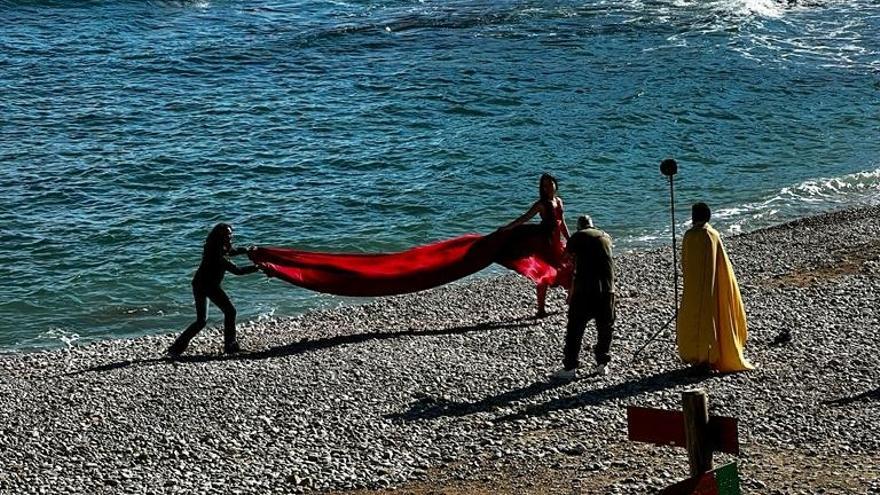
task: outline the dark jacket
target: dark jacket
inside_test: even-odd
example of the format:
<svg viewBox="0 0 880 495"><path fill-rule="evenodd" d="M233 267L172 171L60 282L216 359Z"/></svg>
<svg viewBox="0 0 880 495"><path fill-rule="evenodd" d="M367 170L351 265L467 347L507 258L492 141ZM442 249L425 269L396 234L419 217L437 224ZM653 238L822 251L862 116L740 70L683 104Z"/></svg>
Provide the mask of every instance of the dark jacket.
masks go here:
<svg viewBox="0 0 880 495"><path fill-rule="evenodd" d="M603 231L593 226L579 231L572 234L566 246L566 252L574 256L575 261L574 289L576 294L580 292L591 294L615 292L615 270L612 252L612 244L611 237Z"/></svg>
<svg viewBox="0 0 880 495"><path fill-rule="evenodd" d="M236 275L241 275L253 273L259 269L255 266L251 265L243 268L239 267L232 262L228 256L236 256L247 252L246 248L239 248L233 249L226 255L221 249L210 249L206 248L203 253L202 260L192 280L192 285L204 288L210 288L219 287L224 277L226 270Z"/></svg>

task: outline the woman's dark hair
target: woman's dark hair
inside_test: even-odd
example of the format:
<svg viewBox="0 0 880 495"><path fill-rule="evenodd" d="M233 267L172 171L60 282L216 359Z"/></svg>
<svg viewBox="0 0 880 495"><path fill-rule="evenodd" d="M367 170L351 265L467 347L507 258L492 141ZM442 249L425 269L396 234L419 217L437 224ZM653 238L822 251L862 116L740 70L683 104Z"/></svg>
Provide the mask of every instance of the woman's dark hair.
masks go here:
<svg viewBox="0 0 880 495"><path fill-rule="evenodd" d="M540 178L539 183L539 193L542 201L548 201L552 199L551 197L547 197L542 186L545 180L545 179L551 181L554 185L556 190L558 191L558 182L556 178L552 175L548 173L543 173Z"/></svg>
<svg viewBox="0 0 880 495"><path fill-rule="evenodd" d="M700 202L692 205L692 222L706 222L710 221L711 217L711 211L709 207L706 203Z"/></svg>
<svg viewBox="0 0 880 495"><path fill-rule="evenodd" d="M203 253L206 255L224 255L227 247L226 243L227 239L227 235L232 229L231 225L224 223L219 223L212 228L205 241Z"/></svg>

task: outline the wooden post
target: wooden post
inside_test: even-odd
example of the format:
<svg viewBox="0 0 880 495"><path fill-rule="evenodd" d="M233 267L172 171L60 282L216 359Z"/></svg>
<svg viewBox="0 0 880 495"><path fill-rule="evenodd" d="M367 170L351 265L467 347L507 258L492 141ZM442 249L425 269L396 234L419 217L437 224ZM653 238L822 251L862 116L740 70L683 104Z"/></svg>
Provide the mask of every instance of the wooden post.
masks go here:
<svg viewBox="0 0 880 495"><path fill-rule="evenodd" d="M627 411L628 439L660 445L670 445L688 448L691 476L687 479L666 488L658 494L663 495L707 495L711 494L740 495L739 476L736 463L731 463L713 470L712 455L717 451L739 455L738 424L736 418L720 416L708 416L707 396L704 390L691 390L682 393L683 412L628 406Z"/></svg>
<svg viewBox="0 0 880 495"><path fill-rule="evenodd" d="M690 463L690 473L693 478L713 469L712 455L713 451L708 429L708 411L707 396L705 391L697 389L682 392L682 400L685 430L685 437Z"/></svg>

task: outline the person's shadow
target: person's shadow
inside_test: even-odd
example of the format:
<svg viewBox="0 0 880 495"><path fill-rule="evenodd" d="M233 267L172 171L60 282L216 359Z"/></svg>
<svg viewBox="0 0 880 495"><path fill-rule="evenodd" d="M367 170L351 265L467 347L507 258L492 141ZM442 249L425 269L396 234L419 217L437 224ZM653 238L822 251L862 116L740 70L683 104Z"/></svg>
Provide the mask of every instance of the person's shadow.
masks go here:
<svg viewBox="0 0 880 495"><path fill-rule="evenodd" d="M452 401L442 398L435 398L425 394L420 396L411 405L409 410L403 412L384 415L385 419L410 421L435 419L441 417L460 417L480 412L493 410L511 403L538 395L567 383L560 381L539 381L525 387L508 391L498 395L490 396L475 402L462 402Z"/></svg>
<svg viewBox="0 0 880 495"><path fill-rule="evenodd" d="M214 355L185 355L175 359L163 357L135 360L125 360L87 368L82 370L67 373L66 376L74 376L87 373L104 372L126 368L134 365L143 366L167 363L195 363L231 360L262 360L296 355L344 345L357 344L369 341L395 339L403 337L421 337L445 335L455 335L499 329L514 329L534 326L537 322L532 316L494 322L488 322L472 325L426 330L405 329L405 330L342 335L296 342L266 349L261 351Z"/></svg>
<svg viewBox="0 0 880 495"><path fill-rule="evenodd" d="M876 388L878 389L866 391L860 394L848 397L844 397L838 399L822 401L824 405L844 406L863 401L868 402L880 401L880 388Z"/></svg>
<svg viewBox="0 0 880 495"><path fill-rule="evenodd" d="M609 401L626 398L641 394L654 392L680 386L694 385L714 376L720 376L696 371L692 368L680 368L607 386L602 388L585 391L577 395L557 398L542 404L528 406L522 411L497 418L497 422L511 421L525 418L545 415L552 411L575 409L587 406L597 406Z"/></svg>
<svg viewBox="0 0 880 495"><path fill-rule="evenodd" d="M679 386L696 384L714 375L697 373L692 369L686 368L667 371L654 375L631 380L597 389L588 390L574 396L561 397L542 404L527 406L524 410L496 418L495 422L501 422L544 415L552 411L599 405L605 402ZM559 381L541 381L531 385L492 396L473 402L458 402L424 396L418 398L407 411L386 415L386 419L410 421L435 419L441 417L457 417L499 409L514 402L530 398L571 382Z"/></svg>

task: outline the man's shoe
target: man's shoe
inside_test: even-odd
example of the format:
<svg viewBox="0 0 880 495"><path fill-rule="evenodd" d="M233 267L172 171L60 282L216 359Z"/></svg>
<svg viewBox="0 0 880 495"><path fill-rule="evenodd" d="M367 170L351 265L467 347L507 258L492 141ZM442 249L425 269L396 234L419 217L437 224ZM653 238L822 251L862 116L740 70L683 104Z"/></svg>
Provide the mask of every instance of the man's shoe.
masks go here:
<svg viewBox="0 0 880 495"><path fill-rule="evenodd" d="M550 376L551 380L558 381L569 381L574 380L577 376L577 368L568 370L565 369L559 370L554 373Z"/></svg>
<svg viewBox="0 0 880 495"><path fill-rule="evenodd" d="M609 363L603 363L601 364L596 364L592 370L592 374L596 376L604 376L608 375L609 371Z"/></svg>
<svg viewBox="0 0 880 495"><path fill-rule="evenodd" d="M228 354L237 354L241 352L241 348L238 342L237 341L225 344L224 349L225 353Z"/></svg>
<svg viewBox="0 0 880 495"><path fill-rule="evenodd" d="M172 345L172 346L167 349L166 352L166 356L172 360L177 359L182 355L183 351L180 349Z"/></svg>

